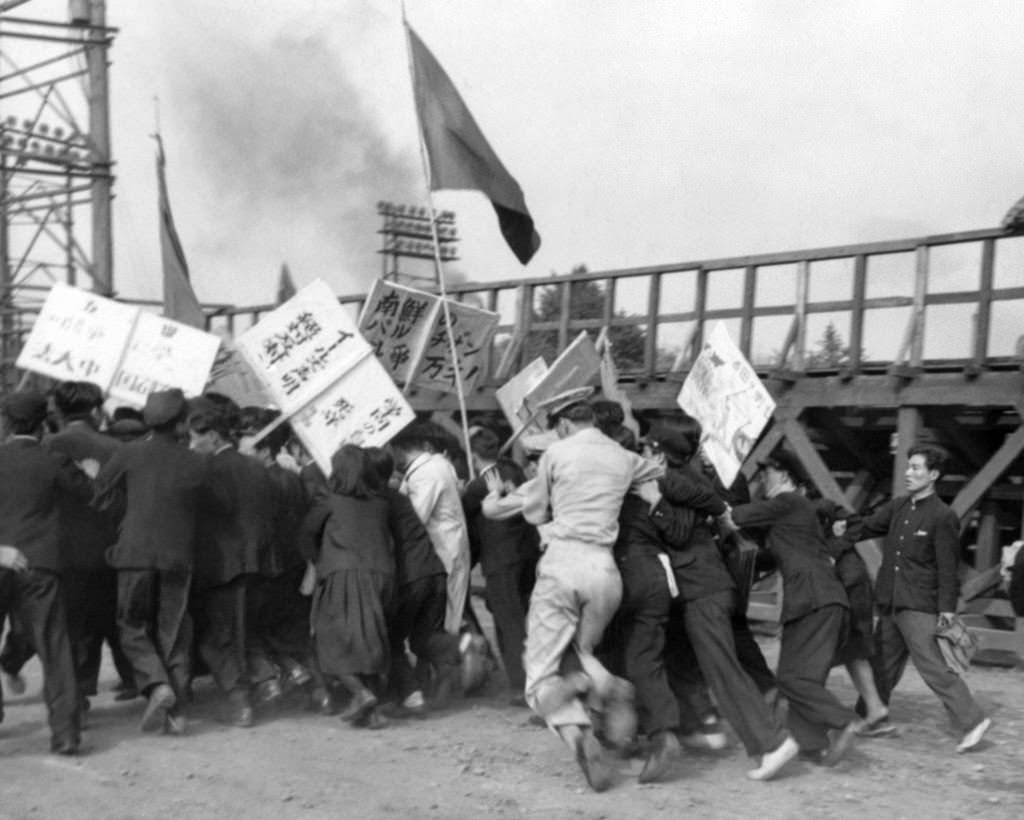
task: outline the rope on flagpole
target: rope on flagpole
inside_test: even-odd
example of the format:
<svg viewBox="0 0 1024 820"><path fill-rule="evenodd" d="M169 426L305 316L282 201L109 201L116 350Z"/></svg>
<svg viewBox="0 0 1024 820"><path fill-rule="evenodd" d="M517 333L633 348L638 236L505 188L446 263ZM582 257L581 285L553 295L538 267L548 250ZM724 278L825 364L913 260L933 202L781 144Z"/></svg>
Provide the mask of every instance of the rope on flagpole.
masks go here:
<svg viewBox="0 0 1024 820"><path fill-rule="evenodd" d="M439 286L445 328L449 343L461 420L469 479L476 478L471 451L468 419L463 382L458 353L452 328L451 315L447 298L446 281L441 260L439 241L436 225L436 213L432 195L430 166L421 124L417 111L419 152L426 186L426 195L430 217L430 224L435 270ZM413 88L415 106L416 80L404 3L402 3L403 26L405 31L409 69Z"/></svg>

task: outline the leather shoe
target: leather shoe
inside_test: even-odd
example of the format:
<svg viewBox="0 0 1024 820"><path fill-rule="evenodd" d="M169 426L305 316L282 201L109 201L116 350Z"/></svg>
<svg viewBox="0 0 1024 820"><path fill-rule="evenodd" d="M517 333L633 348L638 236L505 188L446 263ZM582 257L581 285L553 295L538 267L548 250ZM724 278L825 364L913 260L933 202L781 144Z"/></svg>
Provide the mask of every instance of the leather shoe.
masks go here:
<svg viewBox="0 0 1024 820"><path fill-rule="evenodd" d="M64 756L74 756L80 753L80 743L76 740L67 739L65 740L51 742L51 753Z"/></svg>
<svg viewBox="0 0 1024 820"><path fill-rule="evenodd" d="M339 715L340 719L347 722L358 723L366 719L369 714L374 710L378 702L376 697L370 692L365 689L353 696L349 704Z"/></svg>
<svg viewBox="0 0 1024 820"><path fill-rule="evenodd" d="M281 686L276 677L262 681L256 686L256 697L259 703L266 706L276 706L283 698L284 694Z"/></svg>
<svg viewBox="0 0 1024 820"><path fill-rule="evenodd" d="M176 697L172 689L167 684L157 684L150 693L147 704L141 720L141 731L146 732L152 732L163 731L168 711L176 705Z"/></svg>
<svg viewBox="0 0 1024 820"><path fill-rule="evenodd" d="M599 742L589 727L584 727L576 744L576 759L588 783L595 792L603 792L612 784L612 775L611 768L605 758L604 752Z"/></svg>
<svg viewBox="0 0 1024 820"><path fill-rule="evenodd" d="M832 741L828 750L822 761L823 765L831 767L837 765L848 751L854 740L859 726L858 721L852 721L840 731L834 734Z"/></svg>
<svg viewBox="0 0 1024 820"><path fill-rule="evenodd" d="M650 750L638 779L640 783L650 783L658 780L666 775L681 755L681 746L674 732L662 730L655 734Z"/></svg>
<svg viewBox="0 0 1024 820"><path fill-rule="evenodd" d="M227 717L227 722L231 725L240 728L251 728L254 724L254 712L247 692L239 690L231 693L229 696L230 705Z"/></svg>
<svg viewBox="0 0 1024 820"><path fill-rule="evenodd" d="M185 717L179 713L168 713L166 719L164 730L165 734L176 736L181 736L185 735L187 726Z"/></svg>

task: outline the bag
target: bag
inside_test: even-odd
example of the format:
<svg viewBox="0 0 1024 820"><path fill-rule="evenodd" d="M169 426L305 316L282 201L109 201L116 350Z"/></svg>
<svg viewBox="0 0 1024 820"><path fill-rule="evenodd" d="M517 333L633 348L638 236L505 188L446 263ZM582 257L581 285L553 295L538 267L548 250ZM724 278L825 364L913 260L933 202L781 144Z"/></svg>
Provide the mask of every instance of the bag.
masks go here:
<svg viewBox="0 0 1024 820"><path fill-rule="evenodd" d="M935 634L939 648L948 667L959 675L963 675L970 669L970 664L978 649L978 640L970 631L959 616L954 615L948 623L938 627Z"/></svg>

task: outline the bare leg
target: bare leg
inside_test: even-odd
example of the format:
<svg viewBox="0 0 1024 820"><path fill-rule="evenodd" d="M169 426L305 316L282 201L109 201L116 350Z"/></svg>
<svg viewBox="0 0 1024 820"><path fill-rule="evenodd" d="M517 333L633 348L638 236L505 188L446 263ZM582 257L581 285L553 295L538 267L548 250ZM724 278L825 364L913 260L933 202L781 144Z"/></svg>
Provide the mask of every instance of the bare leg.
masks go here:
<svg viewBox="0 0 1024 820"><path fill-rule="evenodd" d="M846 664L847 671L866 707L865 721L869 723L881 720L888 716L888 709L878 693L870 664L865 658L858 658Z"/></svg>

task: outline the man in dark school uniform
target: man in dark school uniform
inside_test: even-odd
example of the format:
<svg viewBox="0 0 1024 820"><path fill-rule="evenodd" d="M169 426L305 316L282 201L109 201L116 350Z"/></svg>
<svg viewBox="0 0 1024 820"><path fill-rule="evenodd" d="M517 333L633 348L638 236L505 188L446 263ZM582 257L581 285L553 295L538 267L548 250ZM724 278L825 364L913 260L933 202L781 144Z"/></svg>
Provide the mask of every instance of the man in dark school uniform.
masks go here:
<svg viewBox="0 0 1024 820"><path fill-rule="evenodd" d="M43 669L44 697L48 711L52 752L65 755L77 754L80 743L80 710L71 641L69 637L61 577L64 566L59 519L60 503L67 498L89 499L93 484L68 458L47 451L39 444L47 411L47 400L36 392L20 391L6 395L0 408L6 439L0 447L0 543L17 547L27 559L27 569L21 572L0 567L0 623L9 612L14 614L28 632Z"/></svg>
<svg viewBox="0 0 1024 820"><path fill-rule="evenodd" d="M259 576L274 577L280 568L272 566L274 559L276 492L263 466L254 458L239 453L234 444L241 423L238 409L232 404L200 400L188 418L192 450L208 456L209 494L201 510L200 533L196 564L197 612L202 620L196 633L200 654L229 703L228 723L240 727L251 727L254 719L250 688L277 679L278 672L265 653L262 642L246 638L247 589L259 584ZM280 688L269 692L274 700L280 696Z"/></svg>
<svg viewBox="0 0 1024 820"><path fill-rule="evenodd" d="M149 699L140 725L143 731L183 734L185 725L180 708L189 684L192 625L187 606L194 558L198 508L206 474L205 460L185 447L182 440L187 406L181 390L156 391L149 396L142 414L153 431L148 438L123 445L104 466L97 477L97 507L124 510L118 540L108 553L109 564L118 572L118 623L122 648L132 663L138 690Z"/></svg>
<svg viewBox="0 0 1024 820"><path fill-rule="evenodd" d="M116 519L108 512L101 512L81 500L69 499L61 505L62 530L67 541L65 553L68 566L64 576L69 625L83 706L88 704L87 696L96 694L104 639L110 646L115 665L125 687L134 693L134 679L130 663L121 651L117 625L117 574L106 562L105 552L117 539ZM66 381L58 385L52 396L61 428L60 432L47 438L44 444L48 449L71 459L93 477L121 446L116 440L98 431L104 393L97 384L81 381Z"/></svg>
<svg viewBox="0 0 1024 820"><path fill-rule="evenodd" d="M879 694L886 705L910 658L927 685L938 697L963 734L956 752L964 752L976 747L991 724L961 677L947 666L935 639L935 631L953 618L958 600L959 522L955 514L934 492L948 457L941 448L926 445L910 447L905 477L908 494L891 500L865 519L855 538L885 536L882 561L876 580L876 600L879 616L875 629L876 654L871 659Z"/></svg>

